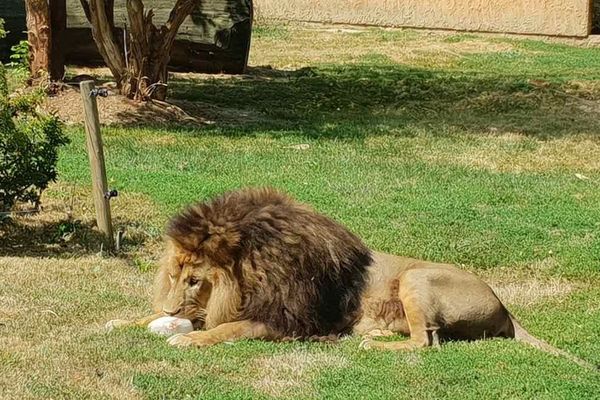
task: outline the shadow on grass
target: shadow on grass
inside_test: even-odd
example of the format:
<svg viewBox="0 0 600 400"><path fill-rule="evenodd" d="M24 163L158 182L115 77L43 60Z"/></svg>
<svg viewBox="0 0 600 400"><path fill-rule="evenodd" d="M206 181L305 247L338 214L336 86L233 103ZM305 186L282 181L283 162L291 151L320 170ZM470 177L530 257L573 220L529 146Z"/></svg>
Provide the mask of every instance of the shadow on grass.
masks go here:
<svg viewBox="0 0 600 400"><path fill-rule="evenodd" d="M171 101L193 115L210 123L199 125L182 124L181 130L188 132L231 136L267 134L277 136L293 134L321 138L358 138L381 134L412 136L424 131L436 134L460 133L487 134L515 133L544 138L558 137L570 134L594 134L600 132L600 91L586 88L580 84L539 80L526 76L505 74L463 73L456 71L438 71L410 68L399 65L354 64L347 65L283 71L266 68L252 68L247 75L236 77L177 77L171 81Z"/></svg>
<svg viewBox="0 0 600 400"><path fill-rule="evenodd" d="M43 212L39 214L23 217L6 218L0 221L0 256L28 257L69 257L96 254L102 250L102 236L93 222L66 218L47 218ZM122 250L117 256L128 258L127 249L134 249L142 246L150 237L136 231L127 233L122 244ZM121 226L133 226L135 222L114 218L113 225L116 231Z"/></svg>

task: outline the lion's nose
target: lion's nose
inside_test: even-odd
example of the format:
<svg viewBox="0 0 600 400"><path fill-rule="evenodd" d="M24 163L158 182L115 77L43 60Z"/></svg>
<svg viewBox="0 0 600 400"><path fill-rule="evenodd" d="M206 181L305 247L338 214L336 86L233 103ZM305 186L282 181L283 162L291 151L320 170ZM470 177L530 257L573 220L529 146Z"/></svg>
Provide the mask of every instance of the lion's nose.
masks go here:
<svg viewBox="0 0 600 400"><path fill-rule="evenodd" d="M173 316L174 316L180 312L182 307L172 308L171 309L163 307L163 312L168 315Z"/></svg>

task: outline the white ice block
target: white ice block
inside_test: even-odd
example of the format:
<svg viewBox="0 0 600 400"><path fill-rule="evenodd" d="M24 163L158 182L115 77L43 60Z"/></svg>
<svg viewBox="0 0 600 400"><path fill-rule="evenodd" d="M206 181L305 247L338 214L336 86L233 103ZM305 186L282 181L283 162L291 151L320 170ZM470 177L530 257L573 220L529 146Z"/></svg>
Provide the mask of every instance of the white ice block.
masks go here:
<svg viewBox="0 0 600 400"><path fill-rule="evenodd" d="M151 332L162 335L168 336L181 333L183 334L188 333L193 331L193 326L190 320L170 316L166 316L157 319L148 324L148 328Z"/></svg>

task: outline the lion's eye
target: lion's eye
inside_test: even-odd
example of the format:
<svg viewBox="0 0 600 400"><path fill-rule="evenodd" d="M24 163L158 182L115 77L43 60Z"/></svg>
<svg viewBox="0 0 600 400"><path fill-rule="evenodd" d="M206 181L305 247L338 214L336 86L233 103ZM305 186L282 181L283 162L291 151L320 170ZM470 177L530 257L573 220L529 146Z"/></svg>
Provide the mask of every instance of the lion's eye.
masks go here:
<svg viewBox="0 0 600 400"><path fill-rule="evenodd" d="M190 278L189 282L190 286L196 286L199 282L199 280L195 278Z"/></svg>

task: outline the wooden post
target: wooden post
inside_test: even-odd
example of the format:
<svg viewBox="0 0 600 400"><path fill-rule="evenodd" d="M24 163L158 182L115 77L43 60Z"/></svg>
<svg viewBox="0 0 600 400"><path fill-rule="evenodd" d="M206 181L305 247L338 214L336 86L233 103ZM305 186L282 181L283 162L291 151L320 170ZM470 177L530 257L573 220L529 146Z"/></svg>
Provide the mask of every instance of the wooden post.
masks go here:
<svg viewBox="0 0 600 400"><path fill-rule="evenodd" d="M83 101L85 113L85 122L87 149L91 168L94 200L98 226L100 230L104 235L104 243L107 249L112 251L114 247L114 243L109 200L107 195L108 190L104 158L96 96L93 91L95 88L94 81L84 81L80 83L80 90Z"/></svg>

